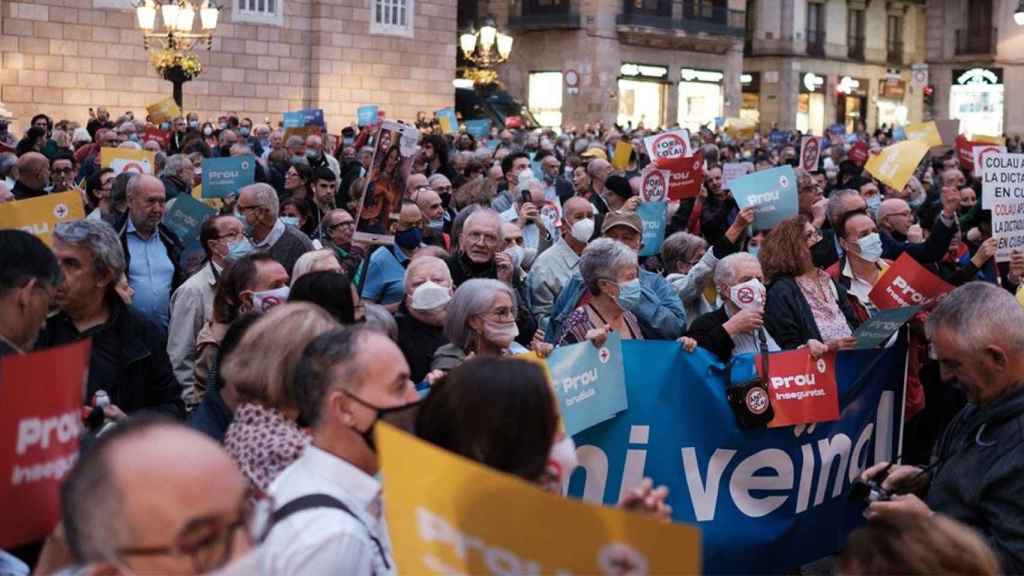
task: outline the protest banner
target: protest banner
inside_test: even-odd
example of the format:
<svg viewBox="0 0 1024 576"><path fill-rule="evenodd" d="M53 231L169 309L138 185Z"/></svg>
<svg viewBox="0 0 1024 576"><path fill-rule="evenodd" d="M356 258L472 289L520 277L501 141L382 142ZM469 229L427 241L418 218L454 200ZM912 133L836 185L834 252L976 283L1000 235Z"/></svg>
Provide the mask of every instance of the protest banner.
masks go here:
<svg viewBox="0 0 1024 576"><path fill-rule="evenodd" d="M445 134L453 134L457 132L459 127L457 117L453 108L449 107L435 111L435 117Z"/></svg>
<svg viewBox="0 0 1024 576"><path fill-rule="evenodd" d="M49 246L52 241L52 233L57 224L83 219L85 215L81 194L73 191L47 195L29 199L4 203L0 203L0 229L19 229L37 236Z"/></svg>
<svg viewBox="0 0 1024 576"><path fill-rule="evenodd" d="M754 173L737 178L730 183L730 189L740 208L755 206L755 219L754 226L756 230L767 230L773 228L783 221L798 214L798 203L795 173L790 165L784 165L779 167Z"/></svg>
<svg viewBox="0 0 1024 576"><path fill-rule="evenodd" d="M777 146L786 143L789 139L791 135L790 131L785 131L777 129L773 129L769 134L768 139L770 143Z"/></svg>
<svg viewBox="0 0 1024 576"><path fill-rule="evenodd" d="M630 158L633 152L633 145L627 140L619 140L616 144L612 160L612 165L616 170L623 171L628 169Z"/></svg>
<svg viewBox="0 0 1024 576"><path fill-rule="evenodd" d="M368 105L357 108L357 124L359 127L372 126L378 123L379 119L379 107L375 105Z"/></svg>
<svg viewBox="0 0 1024 576"><path fill-rule="evenodd" d="M60 518L60 502L59 491L62 480L78 456L78 439L81 428L84 383L87 376L91 341L87 339L72 344L23 355L11 355L0 360L0 496L6 521L0 522L0 548L7 549L44 538L50 534Z"/></svg>
<svg viewBox="0 0 1024 576"><path fill-rule="evenodd" d="M929 147L936 147L944 144L937 125L933 120L928 122L910 124L903 128L906 140L913 141L922 141L928 144Z"/></svg>
<svg viewBox="0 0 1024 576"><path fill-rule="evenodd" d="M202 162L202 190L203 198L222 198L237 194L241 188L254 182L255 172L255 158L250 155L242 155L223 158L205 158Z"/></svg>
<svg viewBox="0 0 1024 576"><path fill-rule="evenodd" d="M548 370L558 403L566 433L573 435L608 419L627 408L622 359L622 342L620 334L612 332L600 350L589 341L554 349L546 359Z"/></svg>
<svg viewBox="0 0 1024 576"><path fill-rule="evenodd" d="M956 137L954 141L954 148L961 170L974 172L974 148L980 146L991 146L991 144L987 144L970 141L965 135L961 134Z"/></svg>
<svg viewBox="0 0 1024 576"><path fill-rule="evenodd" d="M821 149L820 141L817 137L811 136L806 136L802 138L800 156L800 165L805 171L812 172L817 171L818 167Z"/></svg>
<svg viewBox="0 0 1024 576"><path fill-rule="evenodd" d="M296 111L283 112L282 125L285 128L292 128L299 127L316 126L321 128L325 127L324 117L322 109L304 109Z"/></svg>
<svg viewBox="0 0 1024 576"><path fill-rule="evenodd" d="M1001 137L977 134L971 134L970 141L977 144L984 144L1000 146L1005 146L1005 139Z"/></svg>
<svg viewBox="0 0 1024 576"><path fill-rule="evenodd" d="M478 140L484 139L488 137L491 129L492 123L491 119L476 119L464 121L465 131Z"/></svg>
<svg viewBox="0 0 1024 576"><path fill-rule="evenodd" d="M735 140L747 140L753 138L756 128L756 123L751 120L735 117L725 118L724 130L729 137Z"/></svg>
<svg viewBox="0 0 1024 576"><path fill-rule="evenodd" d="M722 165L722 190L730 189L730 183L737 178L741 177L754 172L754 166L752 162L734 162L730 163L726 163Z"/></svg>
<svg viewBox="0 0 1024 576"><path fill-rule="evenodd" d="M381 422L376 431L381 458L382 492L388 495L383 501L397 574L617 574L628 575L701 573L700 531L692 526L662 523L648 517L618 509L590 505L542 490L539 486L456 455Z"/></svg>
<svg viewBox="0 0 1024 576"><path fill-rule="evenodd" d="M142 142L155 141L159 143L161 147L166 150L170 142L171 134L169 131L161 130L159 128L151 127L147 127L144 131L141 137Z"/></svg>
<svg viewBox="0 0 1024 576"><path fill-rule="evenodd" d="M984 155L982 206L992 210L992 235L998 242L996 262L1008 262L1012 251L1024 249L1024 154L996 153Z"/></svg>
<svg viewBox="0 0 1024 576"><path fill-rule="evenodd" d="M854 334L856 341L856 349L870 349L879 347L891 338L894 333L921 310L922 306L908 306L878 311L865 321Z"/></svg>
<svg viewBox="0 0 1024 576"><path fill-rule="evenodd" d="M881 310L910 306L926 306L952 290L952 286L925 268L904 251L876 282L869 294L869 299Z"/></svg>
<svg viewBox="0 0 1024 576"><path fill-rule="evenodd" d="M816 359L811 356L809 349L805 348L770 354L767 375L761 373L762 361L760 355L755 357L755 365L761 378L767 382L774 416L768 428L833 421L839 418L839 403L835 371L835 354L831 353Z"/></svg>
<svg viewBox="0 0 1024 576"><path fill-rule="evenodd" d="M134 171L143 174L153 175L155 165L155 153L151 151L120 148L102 148L100 153L101 167L112 169L117 176L126 171Z"/></svg>
<svg viewBox="0 0 1024 576"><path fill-rule="evenodd" d="M641 202L655 202L667 200L669 190L671 174L668 170L659 170L650 165L644 171L641 176L640 195Z"/></svg>
<svg viewBox="0 0 1024 576"><path fill-rule="evenodd" d="M179 107L172 97L168 97L149 105L146 108L149 121L154 124L159 124L183 116Z"/></svg>
<svg viewBox="0 0 1024 576"><path fill-rule="evenodd" d="M912 176L918 165L928 152L929 146L925 141L909 140L891 145L885 148L868 160L864 167L867 172L886 185L895 190L902 191Z"/></svg>
<svg viewBox="0 0 1024 576"><path fill-rule="evenodd" d="M642 244L639 256L643 257L652 256L660 253L660 249L665 237L668 203L663 201L645 202L638 205L636 212L641 219L643 225Z"/></svg>
<svg viewBox="0 0 1024 576"><path fill-rule="evenodd" d="M796 435L794 428L740 429L726 396L725 368L713 354L701 349L687 354L676 342L623 341L628 410L575 436L580 464L569 480L568 494L611 505L648 476L669 488L674 521L698 524L702 531L704 573L798 573L801 565L839 552L852 528L863 522L862 506L847 497L851 481L875 462L890 461L901 452L905 382L906 342L902 336L892 347L878 351L841 351L836 358L836 378L840 401L840 419L819 424ZM751 354L737 356L732 371L733 382L742 382L754 373Z"/></svg>
<svg viewBox="0 0 1024 576"><path fill-rule="evenodd" d="M653 163L654 168L666 170L670 173L669 179L668 198L671 202L699 196L704 179L704 161L703 152L698 151L693 156L658 160Z"/></svg>
<svg viewBox="0 0 1024 576"><path fill-rule="evenodd" d="M974 177L984 181L984 158L992 154L1004 154L1008 151L1005 146L985 144L976 144L971 147L972 161L972 165L974 169ZM983 208L990 206L985 200L984 194L981 199Z"/></svg>
<svg viewBox="0 0 1024 576"><path fill-rule="evenodd" d="M419 132L415 127L385 120L375 136L373 159L360 196L355 199L359 204L359 209L356 215L356 232L354 237L356 241L384 244L392 244L393 238L390 234L390 219L392 214L398 211L405 186L405 176L416 152Z"/></svg>
<svg viewBox="0 0 1024 576"><path fill-rule="evenodd" d="M848 157L851 162L858 166L863 166L867 160L869 155L869 149L867 144L863 142L857 142L848 150Z"/></svg>
<svg viewBox="0 0 1024 576"><path fill-rule="evenodd" d="M216 214L216 210L188 195L180 195L171 201L162 222L171 229L178 237L182 244L180 264L185 270L194 270L205 257L205 252L199 240L201 226L206 219Z"/></svg>
<svg viewBox="0 0 1024 576"><path fill-rule="evenodd" d="M649 157L653 163L662 160L676 160L693 155L688 132L684 129L677 129L646 137L643 141Z"/></svg>

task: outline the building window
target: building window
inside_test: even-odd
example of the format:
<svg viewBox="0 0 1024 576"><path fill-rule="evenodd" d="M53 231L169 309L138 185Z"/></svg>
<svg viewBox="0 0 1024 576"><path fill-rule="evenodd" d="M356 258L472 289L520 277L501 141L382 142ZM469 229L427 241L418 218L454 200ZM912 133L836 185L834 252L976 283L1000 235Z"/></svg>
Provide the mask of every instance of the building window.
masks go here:
<svg viewBox="0 0 1024 576"><path fill-rule="evenodd" d="M559 72L534 72L529 74L528 97L528 108L541 126L560 128L562 124L563 82L563 74Z"/></svg>
<svg viewBox="0 0 1024 576"><path fill-rule="evenodd" d="M413 33L414 0L371 0L372 6L370 32L376 34L387 34L412 37Z"/></svg>
<svg viewBox="0 0 1024 576"><path fill-rule="evenodd" d="M124 9L124 10L133 9L135 5L134 0L93 0L93 7L96 8Z"/></svg>
<svg viewBox="0 0 1024 576"><path fill-rule="evenodd" d="M889 15L887 18L887 62L896 65L902 65L903 45L903 17L895 15Z"/></svg>
<svg viewBox="0 0 1024 576"><path fill-rule="evenodd" d="M857 60L864 60L864 10L856 9L850 9L848 12L847 29L848 33L847 43L848 49L848 57Z"/></svg>
<svg viewBox="0 0 1024 576"><path fill-rule="evenodd" d="M283 0L234 0L233 4L232 21L238 23L244 23L263 24L280 26L283 25Z"/></svg>
<svg viewBox="0 0 1024 576"><path fill-rule="evenodd" d="M825 34L824 11L824 4L809 2L807 6L806 40L807 46L807 52L809 55L820 56L824 56Z"/></svg>

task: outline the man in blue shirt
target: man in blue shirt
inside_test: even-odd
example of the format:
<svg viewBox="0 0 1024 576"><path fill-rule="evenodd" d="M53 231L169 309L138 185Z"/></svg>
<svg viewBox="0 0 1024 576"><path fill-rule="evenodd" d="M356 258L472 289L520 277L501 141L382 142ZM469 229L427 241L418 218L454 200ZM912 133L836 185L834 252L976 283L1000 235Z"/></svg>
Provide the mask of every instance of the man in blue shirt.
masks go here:
<svg viewBox="0 0 1024 576"><path fill-rule="evenodd" d="M422 243L422 213L416 204L409 201L402 204L398 222L394 234L394 244L390 246L383 246L375 250L369 259L366 274L366 279L361 295L366 300L384 305L392 314L396 312L405 294L404 285L405 269L414 252Z"/></svg>
<svg viewBox="0 0 1024 576"><path fill-rule="evenodd" d="M160 223L165 213L165 186L159 179L149 175L137 175L127 186L128 212L120 234L126 260L126 272L129 286L134 290L133 305L143 316L166 330L168 325L170 295L182 281L183 273L179 267L180 243L174 233Z"/></svg>

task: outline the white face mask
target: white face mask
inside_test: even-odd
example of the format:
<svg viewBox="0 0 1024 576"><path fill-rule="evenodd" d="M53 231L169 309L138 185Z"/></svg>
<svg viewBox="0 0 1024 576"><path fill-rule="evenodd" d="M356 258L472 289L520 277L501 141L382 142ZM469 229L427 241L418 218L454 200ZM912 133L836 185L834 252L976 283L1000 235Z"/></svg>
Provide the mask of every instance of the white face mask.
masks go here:
<svg viewBox="0 0 1024 576"><path fill-rule="evenodd" d="M484 339L503 348L508 348L519 334L518 327L515 322L502 323L487 321L484 325Z"/></svg>
<svg viewBox="0 0 1024 576"><path fill-rule="evenodd" d="M753 278L745 282L732 286L729 291L729 297L732 303L738 308L742 310L750 310L763 311L766 295L766 289L759 279Z"/></svg>
<svg viewBox="0 0 1024 576"><path fill-rule="evenodd" d="M410 305L412 309L422 312L427 312L436 310L448 304L451 299L451 289L429 280L415 288L411 298Z"/></svg>
<svg viewBox="0 0 1024 576"><path fill-rule="evenodd" d="M506 249L505 253L512 259L514 268L519 268L522 264L525 257L525 249L521 246L515 245Z"/></svg>
<svg viewBox="0 0 1024 576"><path fill-rule="evenodd" d="M576 447L571 437L567 435L563 436L553 444L550 451L543 484L544 488L550 492L561 493L562 487L567 481L579 463L576 454Z"/></svg>
<svg viewBox="0 0 1024 576"><path fill-rule="evenodd" d="M253 302L253 310L260 312L265 312L275 306L286 302L288 298L290 290L288 286L283 286L279 288L262 291L253 292L252 296Z"/></svg>
<svg viewBox="0 0 1024 576"><path fill-rule="evenodd" d="M587 244L593 235L595 227L594 219L587 218L586 219L580 220L573 224L571 228L571 234L574 239L581 243Z"/></svg>

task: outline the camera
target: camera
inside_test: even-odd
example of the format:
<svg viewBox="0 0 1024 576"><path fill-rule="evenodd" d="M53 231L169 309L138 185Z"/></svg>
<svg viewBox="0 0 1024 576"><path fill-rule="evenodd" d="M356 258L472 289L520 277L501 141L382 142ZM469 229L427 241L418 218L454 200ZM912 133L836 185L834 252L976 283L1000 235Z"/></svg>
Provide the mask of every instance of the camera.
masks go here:
<svg viewBox="0 0 1024 576"><path fill-rule="evenodd" d="M867 480L858 479L852 482L849 494L850 501L858 501L868 503L879 501L890 501L895 494L882 486L888 475L889 468L887 467L878 474Z"/></svg>

